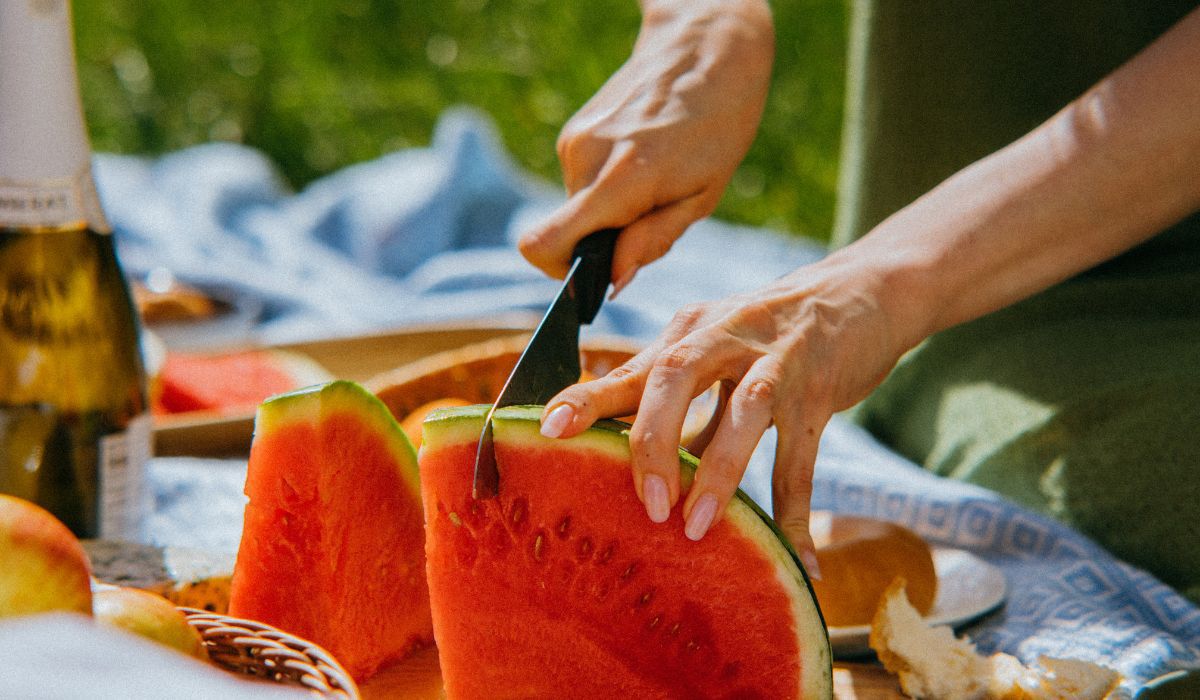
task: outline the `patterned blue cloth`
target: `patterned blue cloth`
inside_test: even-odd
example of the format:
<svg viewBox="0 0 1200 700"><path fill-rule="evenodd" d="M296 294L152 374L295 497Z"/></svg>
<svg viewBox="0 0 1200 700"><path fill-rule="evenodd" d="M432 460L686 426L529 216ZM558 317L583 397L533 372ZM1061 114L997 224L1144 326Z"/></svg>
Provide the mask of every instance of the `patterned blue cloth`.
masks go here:
<svg viewBox="0 0 1200 700"><path fill-rule="evenodd" d="M97 179L127 271L138 276L163 266L187 282L225 289L258 302L261 310L245 340L276 342L384 329L408 323L543 309L558 286L528 266L514 249L517 232L560 201L563 193L521 173L509 160L486 117L458 109L445 115L429 148L398 152L336 173L297 193L289 192L259 152L229 144L204 145L151 160L105 155L96 158ZM1004 570L1009 590L1006 606L966 629L983 652L1005 651L1030 662L1040 654L1082 658L1111 665L1130 678L1129 688L1173 669L1200 666L1200 610L1144 572L1123 564L1071 529L1016 506L983 489L933 476L886 449L853 425L836 418L824 435L815 478L814 507L879 517L903 523L936 543L967 549ZM643 271L586 333L618 333L645 340L654 336L682 304L752 289L824 253L814 242L708 219L695 225L667 258ZM148 535L160 543L235 547L240 525L227 514L239 512L244 464L159 458L150 469L157 503ZM771 454L775 435L768 432L751 462L742 488L769 508Z"/></svg>

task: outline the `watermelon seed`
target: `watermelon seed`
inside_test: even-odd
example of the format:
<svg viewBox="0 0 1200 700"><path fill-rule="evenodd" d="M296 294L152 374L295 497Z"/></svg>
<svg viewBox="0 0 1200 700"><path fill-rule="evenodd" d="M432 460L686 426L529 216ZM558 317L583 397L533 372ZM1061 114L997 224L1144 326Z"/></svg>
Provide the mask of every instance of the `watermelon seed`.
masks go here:
<svg viewBox="0 0 1200 700"><path fill-rule="evenodd" d="M637 608L643 607L647 604L653 599L654 593L654 589L649 589L642 594L635 604L636 609Z"/></svg>
<svg viewBox="0 0 1200 700"><path fill-rule="evenodd" d="M657 627L661 620L661 615L656 615L649 621L647 625L647 629L652 630Z"/></svg>
<svg viewBox="0 0 1200 700"><path fill-rule="evenodd" d="M571 521L570 515L566 515L562 519L557 527L558 536L562 539L568 538Z"/></svg>
<svg viewBox="0 0 1200 700"><path fill-rule="evenodd" d="M627 582L633 574L637 572L638 566L638 562L634 561L628 565L628 566L620 576L622 583Z"/></svg>
<svg viewBox="0 0 1200 700"><path fill-rule="evenodd" d="M540 531L536 536L533 542L532 549L533 558L538 562L542 562L544 543L544 534Z"/></svg>
<svg viewBox="0 0 1200 700"><path fill-rule="evenodd" d="M667 631L667 636L674 637L678 634L681 623L677 622Z"/></svg>
<svg viewBox="0 0 1200 700"><path fill-rule="evenodd" d="M455 527L462 527L462 521L459 515L455 511L450 511L448 514L449 519Z"/></svg>
<svg viewBox="0 0 1200 700"><path fill-rule="evenodd" d="M689 640L685 646L686 651L690 652L694 652L699 648L699 644L694 640Z"/></svg>
<svg viewBox="0 0 1200 700"><path fill-rule="evenodd" d="M509 516L511 523L515 526L519 526L524 520L528 510L528 503L525 498L519 497L512 502Z"/></svg>
<svg viewBox="0 0 1200 700"><path fill-rule="evenodd" d="M577 550L580 560L585 560L590 556L593 546L591 539L587 537L583 537L578 543Z"/></svg>
<svg viewBox="0 0 1200 700"><path fill-rule="evenodd" d="M597 562L602 565L608 563L615 553L617 547L616 542L610 542L600 553L597 558Z"/></svg>

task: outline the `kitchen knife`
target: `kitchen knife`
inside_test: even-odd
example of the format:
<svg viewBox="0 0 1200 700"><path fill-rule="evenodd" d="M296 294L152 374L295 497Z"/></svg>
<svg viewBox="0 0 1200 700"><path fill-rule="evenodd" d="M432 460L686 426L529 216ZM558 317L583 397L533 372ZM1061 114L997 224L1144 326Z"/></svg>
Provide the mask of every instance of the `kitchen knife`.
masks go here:
<svg viewBox="0 0 1200 700"><path fill-rule="evenodd" d="M578 381L581 373L579 343L580 324L591 324L599 310L611 280L611 268L614 248L619 229L605 229L591 234L580 241L573 252L572 264L557 295L546 312L505 383L488 414L478 443L473 484L473 497L477 499L493 498L498 492L499 476L494 450L492 420L495 410L505 406L527 404L544 404L563 389Z"/></svg>

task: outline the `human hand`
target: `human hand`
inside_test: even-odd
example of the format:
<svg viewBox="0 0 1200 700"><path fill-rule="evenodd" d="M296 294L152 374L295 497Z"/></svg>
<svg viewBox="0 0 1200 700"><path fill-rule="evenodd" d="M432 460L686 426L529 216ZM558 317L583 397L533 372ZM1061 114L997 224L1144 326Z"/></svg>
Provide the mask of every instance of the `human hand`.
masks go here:
<svg viewBox="0 0 1200 700"><path fill-rule="evenodd" d="M630 361L602 378L570 387L551 399L543 413L542 432L550 437L568 437L579 433L600 417L638 414L629 435L635 488L653 522L664 522L681 495L677 449L689 401L719 381L733 389L683 503L686 536L698 541L718 518L739 485L747 464L762 435L773 422L778 432L772 483L774 517L813 573L817 565L808 522L813 470L819 438L831 415L859 401L879 382L913 341L894 325L906 316L886 294L885 274L835 253L825 260L800 269L755 292L693 306L678 313L660 337Z"/></svg>
<svg viewBox="0 0 1200 700"><path fill-rule="evenodd" d="M653 2L645 1L642 27L631 57L565 125L557 144L568 200L544 222L520 236L519 249L529 261L553 277L565 276L575 244L587 234L605 228L623 228L615 249L612 270L615 296L642 266L664 255L689 225L712 212L753 139L764 106L774 53L774 37L769 10L762 0L736 2Z"/></svg>

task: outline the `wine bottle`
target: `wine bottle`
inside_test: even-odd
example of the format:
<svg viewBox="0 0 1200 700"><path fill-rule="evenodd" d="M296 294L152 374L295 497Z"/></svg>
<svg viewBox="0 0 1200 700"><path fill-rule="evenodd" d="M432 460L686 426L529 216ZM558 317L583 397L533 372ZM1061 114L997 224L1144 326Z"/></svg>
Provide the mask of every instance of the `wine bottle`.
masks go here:
<svg viewBox="0 0 1200 700"><path fill-rule="evenodd" d="M0 4L0 490L45 506L82 538L138 539L143 502L143 469L150 455L150 425L145 372L139 347L139 327L128 286L116 256L113 237L101 209L91 170L91 154L77 82L70 7L67 0L3 0Z"/></svg>

